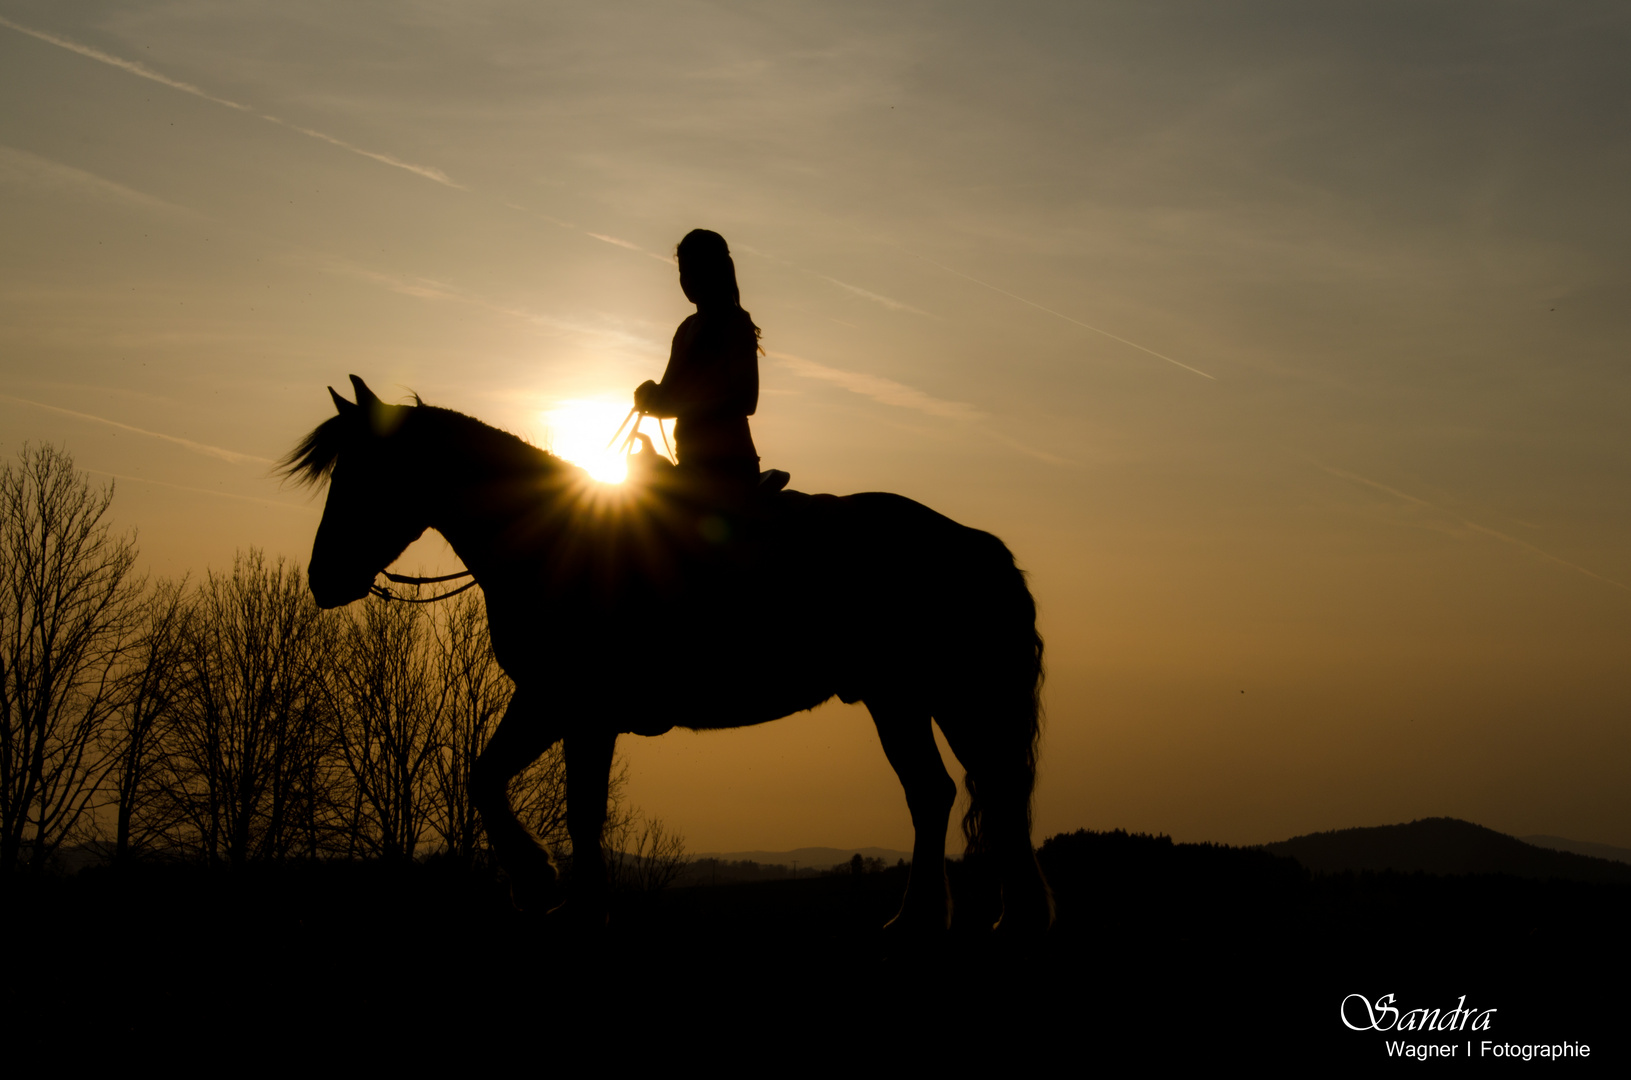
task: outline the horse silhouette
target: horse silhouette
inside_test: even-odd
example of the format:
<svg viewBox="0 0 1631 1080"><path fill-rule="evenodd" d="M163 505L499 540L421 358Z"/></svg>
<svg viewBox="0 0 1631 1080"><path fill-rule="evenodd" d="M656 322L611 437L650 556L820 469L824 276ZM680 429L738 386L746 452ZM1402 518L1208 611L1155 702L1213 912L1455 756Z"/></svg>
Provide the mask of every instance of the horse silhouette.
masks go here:
<svg viewBox="0 0 1631 1080"><path fill-rule="evenodd" d="M618 487L595 483L581 469L467 416L442 408L386 404L354 375L355 403L330 390L338 413L308 434L283 462L286 476L330 485L309 568L310 589L320 607L335 608L366 596L375 577L428 527L440 531L484 589L495 656L516 686L507 712L471 772L471 791L516 903L525 910L549 910L560 892L551 856L512 811L507 783L558 740L564 740L573 871L566 910L594 926L605 922L606 870L601 843L615 741L620 734L656 735L673 727L724 729L770 721L838 698L865 703L905 792L915 832L913 867L895 926L945 930L952 913L945 871L945 835L956 792L933 739L932 719L965 769L970 803L962 825L968 849L1001 881L1003 929L1049 926L1053 902L1030 843L1043 655L1031 594L1008 549L992 535L967 528L899 495L870 493L840 497L789 492L719 504L685 488L681 471ZM655 644L645 629L656 619L671 631Z"/></svg>

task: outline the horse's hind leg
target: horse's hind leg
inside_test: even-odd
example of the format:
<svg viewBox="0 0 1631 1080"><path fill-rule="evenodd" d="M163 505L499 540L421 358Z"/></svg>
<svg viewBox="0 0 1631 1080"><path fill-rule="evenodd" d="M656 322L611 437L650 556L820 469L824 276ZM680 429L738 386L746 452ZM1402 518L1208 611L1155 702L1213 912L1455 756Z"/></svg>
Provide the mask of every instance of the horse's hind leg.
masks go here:
<svg viewBox="0 0 1631 1080"><path fill-rule="evenodd" d="M548 851L514 812L508 793L509 782L561 738L561 730L542 713L535 698L518 687L503 718L472 769L469 789L497 858L510 878L512 897L520 909L540 912L548 909L555 900L557 874Z"/></svg>
<svg viewBox="0 0 1631 1080"><path fill-rule="evenodd" d="M887 925L892 928L943 932L948 926L950 911L945 865L945 836L957 787L946 771L934 739L928 712L884 702L866 701L887 756L903 785L915 832L912 865L901 910Z"/></svg>
<svg viewBox="0 0 1631 1080"><path fill-rule="evenodd" d="M609 783L617 732L590 729L573 732L566 737L565 758L567 777L567 826L573 846L572 883L573 898L567 910L575 919L590 927L604 927L607 911L607 870L602 843L608 808Z"/></svg>
<svg viewBox="0 0 1631 1080"><path fill-rule="evenodd" d="M968 854L992 867L1000 880L1002 908L998 925L1004 932L1041 932L1053 922L1053 897L1038 863L1031 842L1031 803L1035 782L1035 758L1027 729L1019 724L994 731L978 722L981 716L1000 715L1000 709L983 710L960 707L938 718L952 750L966 768L971 810L963 825L969 841Z"/></svg>

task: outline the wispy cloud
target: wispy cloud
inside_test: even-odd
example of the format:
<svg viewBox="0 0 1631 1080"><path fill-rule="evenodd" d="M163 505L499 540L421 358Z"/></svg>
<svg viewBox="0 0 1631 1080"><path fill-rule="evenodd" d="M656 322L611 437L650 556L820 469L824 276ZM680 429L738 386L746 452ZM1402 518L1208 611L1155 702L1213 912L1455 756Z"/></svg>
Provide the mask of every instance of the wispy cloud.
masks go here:
<svg viewBox="0 0 1631 1080"><path fill-rule="evenodd" d="M391 155L365 149L322 132L300 126L261 112L249 106L211 93L193 84L172 78L145 65L57 35L27 27L0 16L0 25L131 74L231 109L244 112L287 129L387 165L405 170L448 187L463 188L440 169L404 161Z"/></svg>
<svg viewBox="0 0 1631 1080"><path fill-rule="evenodd" d="M339 259L323 258L323 269L377 284L394 292L427 300L457 303L528 322L553 331L643 352L661 350L661 343L624 331L565 319L497 302L441 281L385 273Z"/></svg>
<svg viewBox="0 0 1631 1080"><path fill-rule="evenodd" d="M1432 510L1449 518L1467 530L1508 544L1538 558L1572 570L1591 578L1631 593L1631 586L1554 555L1526 541L1464 518L1455 513L1428 501L1352 472L1335 468L1310 458L1310 462L1328 474L1375 489L1414 506Z"/></svg>
<svg viewBox="0 0 1631 1080"><path fill-rule="evenodd" d="M12 401L80 419L86 420L179 445L191 451L237 464L246 462L276 464L272 459L243 453L167 434L144 429L106 418L10 395L0 394L0 399Z"/></svg>
<svg viewBox="0 0 1631 1080"><path fill-rule="evenodd" d="M81 169L8 146L0 145L0 182L49 191L64 191L101 201L171 213L187 213L184 208Z"/></svg>
<svg viewBox="0 0 1631 1080"><path fill-rule="evenodd" d="M792 268L892 310L902 310L933 318L933 314L917 308L898 300L870 291L818 272L801 267L794 263L745 244L737 244L735 250L739 253L746 253L773 263Z"/></svg>
<svg viewBox="0 0 1631 1080"><path fill-rule="evenodd" d="M982 428L984 434L995 441L1025 455L1048 464L1059 466L1067 466L1073 464L1069 460L1021 442L989 426Z"/></svg>
<svg viewBox="0 0 1631 1080"><path fill-rule="evenodd" d="M240 111L254 112L249 106L214 95L192 84L169 77L138 62L121 58L92 47L46 32L27 27L0 16L0 25L75 53L191 95Z"/></svg>
<svg viewBox="0 0 1631 1080"><path fill-rule="evenodd" d="M1433 506L1426 501L1386 485L1354 473L1332 467L1315 461L1316 466L1329 474L1361 484L1383 492L1396 498L1416 506L1429 507Z"/></svg>
<svg viewBox="0 0 1631 1080"><path fill-rule="evenodd" d="M676 261L674 257L662 255L645 249L634 243L615 237L590 231L585 231L586 235L603 242L642 254L666 264L673 265Z"/></svg>
<svg viewBox="0 0 1631 1080"><path fill-rule="evenodd" d="M946 418L963 420L977 418L982 414L971 405L936 398L920 390L879 376L836 369L819 363L781 352L769 352L769 356L779 361L783 367L802 377L832 383L852 392L888 405L911 409Z"/></svg>
<svg viewBox="0 0 1631 1080"><path fill-rule="evenodd" d="M464 186L454 181L444 172L438 168L407 162L390 155L368 150L315 130L299 126L267 114L258 114L262 119L315 139L328 143L364 157L410 172L444 185L462 190Z"/></svg>
<svg viewBox="0 0 1631 1080"><path fill-rule="evenodd" d="M1216 377L1199 369L1142 345L1095 326L1088 324L1031 300L929 259L914 252L907 252L946 272L977 284L1067 322L1089 330L1215 382Z"/></svg>
<svg viewBox="0 0 1631 1080"><path fill-rule="evenodd" d="M105 476L115 479L200 494L220 498L266 505L294 511L313 517L318 513L317 508L309 504L294 503L172 483L168 482L93 469L85 469L91 474Z"/></svg>
<svg viewBox="0 0 1631 1080"><path fill-rule="evenodd" d="M811 271L804 271L811 275L858 296L879 304L891 310L906 311L921 315L932 317L929 313L905 303L844 282L826 275L818 274Z"/></svg>

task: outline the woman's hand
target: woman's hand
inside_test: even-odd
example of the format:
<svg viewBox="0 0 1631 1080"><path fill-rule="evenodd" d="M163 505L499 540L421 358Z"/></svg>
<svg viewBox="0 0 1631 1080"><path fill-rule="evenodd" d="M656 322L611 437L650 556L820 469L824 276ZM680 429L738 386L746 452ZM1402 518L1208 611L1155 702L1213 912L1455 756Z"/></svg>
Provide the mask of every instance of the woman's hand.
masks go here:
<svg viewBox="0 0 1631 1080"><path fill-rule="evenodd" d="M659 388L655 381L647 380L635 389L633 401L635 407L642 412L650 412L654 403L654 399Z"/></svg>

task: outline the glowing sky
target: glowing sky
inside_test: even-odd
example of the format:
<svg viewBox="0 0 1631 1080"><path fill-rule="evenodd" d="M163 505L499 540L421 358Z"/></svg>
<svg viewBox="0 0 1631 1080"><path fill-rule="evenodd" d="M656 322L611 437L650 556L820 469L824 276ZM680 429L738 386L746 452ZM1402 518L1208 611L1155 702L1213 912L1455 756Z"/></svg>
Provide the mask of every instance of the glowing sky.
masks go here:
<svg viewBox="0 0 1631 1080"><path fill-rule="evenodd" d="M330 410L324 387L357 372L388 398L414 391L545 444L569 402L596 402L614 425L637 382L660 375L674 326L689 312L667 254L690 227L716 228L735 249L745 305L766 333L755 441L808 491L895 490L1006 539L1032 577L1048 648L1048 726L1037 832L1118 827L1238 843L1436 815L1631 847L1631 409L1630 14L1624 5L729 3L0 3L0 453L49 439L117 488L118 523L139 528L145 567L164 575L224 566L249 544L305 561L319 506L267 479L269 464ZM695 850L911 843L904 801L862 710L831 705L811 716L737 733L626 740L633 800L682 831ZM451 570L445 546L424 542L404 562Z"/></svg>

